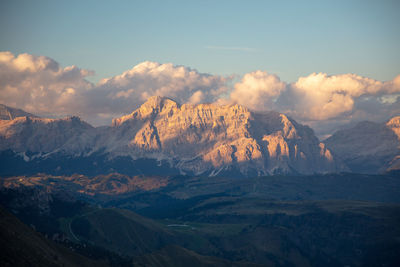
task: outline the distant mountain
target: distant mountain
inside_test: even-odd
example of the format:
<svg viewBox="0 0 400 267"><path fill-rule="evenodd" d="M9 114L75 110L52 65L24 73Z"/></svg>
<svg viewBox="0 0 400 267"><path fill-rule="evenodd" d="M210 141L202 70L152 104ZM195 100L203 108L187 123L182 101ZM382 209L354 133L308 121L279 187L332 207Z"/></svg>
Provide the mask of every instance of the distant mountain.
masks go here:
<svg viewBox="0 0 400 267"><path fill-rule="evenodd" d="M93 158L95 154L97 158L90 161L95 164L101 156L101 165L115 171L140 169L138 173L150 173L155 169L161 169L166 173L176 173L213 176L217 175L254 176L281 173L295 173L302 174L336 172L345 170L342 164L336 160L330 151L318 139L310 128L302 125L282 114L275 112L255 113L240 105L230 105L222 106L211 104L192 105L188 104L181 105L171 99L154 96L150 98L139 108L128 115L113 120L112 126L95 128L75 117L63 119L19 118L8 121L0 121L0 151L10 150L24 157L26 162L42 159L47 161L55 157L61 158ZM143 163L144 159L153 163Z"/></svg>
<svg viewBox="0 0 400 267"><path fill-rule="evenodd" d="M330 137L324 141L327 147L336 155L342 159L352 172L367 173L378 173L398 169L400 169L400 116L396 116L385 123L377 123L366 121L359 123L352 128L338 131Z"/></svg>
<svg viewBox="0 0 400 267"><path fill-rule="evenodd" d="M90 150L93 146L94 134L94 128L90 125L76 117L70 117L63 119L54 119L31 117L18 117L11 120L0 120L0 150L10 149L16 152L28 152L36 154L39 157L49 153L62 152L68 154L81 153L86 150Z"/></svg>
<svg viewBox="0 0 400 267"><path fill-rule="evenodd" d="M30 117L37 117L37 116L26 112L20 109L18 109L6 106L7 105L0 104L0 120L12 120L18 117L23 117L27 116Z"/></svg>

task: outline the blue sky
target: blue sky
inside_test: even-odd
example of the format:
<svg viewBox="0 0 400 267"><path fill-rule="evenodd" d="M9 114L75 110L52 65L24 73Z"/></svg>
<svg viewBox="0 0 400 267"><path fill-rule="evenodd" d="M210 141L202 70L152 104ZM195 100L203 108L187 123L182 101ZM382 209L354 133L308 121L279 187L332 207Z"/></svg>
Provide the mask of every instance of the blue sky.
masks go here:
<svg viewBox="0 0 400 267"><path fill-rule="evenodd" d="M330 74L354 73L382 81L392 80L400 72L400 1L214 1L36 1L2 0L0 4L0 51L10 51L15 54L26 53L51 57L63 66L76 65L81 68L94 70L97 74L89 79L95 81L119 74L145 60L189 66L202 72L223 75L242 74L256 70L262 70L277 74L284 81L293 82L299 77L315 72L324 72Z"/></svg>

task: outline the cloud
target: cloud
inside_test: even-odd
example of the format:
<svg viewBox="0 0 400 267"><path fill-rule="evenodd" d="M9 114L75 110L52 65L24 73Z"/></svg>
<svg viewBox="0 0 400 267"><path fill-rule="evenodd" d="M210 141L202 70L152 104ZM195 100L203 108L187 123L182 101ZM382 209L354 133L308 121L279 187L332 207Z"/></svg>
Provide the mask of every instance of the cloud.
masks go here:
<svg viewBox="0 0 400 267"><path fill-rule="evenodd" d="M400 93L399 79L397 76L394 80L387 82L383 82L353 74L334 75L330 76L325 73L314 73L305 77L301 77L294 83L289 85L278 101L281 109L286 111L296 118L304 120L315 120L317 121L350 117L356 112L356 104L369 99L375 99L380 105L385 105L384 101L381 101L381 97L393 95Z"/></svg>
<svg viewBox="0 0 400 267"><path fill-rule="evenodd" d="M275 110L289 115L298 121L311 125L319 135L329 134L340 125L359 120L385 121L391 117L400 114L400 75L390 81L384 82L353 74L329 75L325 73L313 73L290 84L284 82L276 75L260 70L243 75L239 81L233 84L233 77L225 77L203 73L184 66L176 66L170 63L164 64L146 61L135 66L119 75L103 80L97 84L91 83L85 79L94 72L73 66L62 67L51 58L26 54L15 55L10 52L0 52L0 102L10 106L21 108L35 114L47 116L51 114L59 116L68 115L78 115L93 124L98 125L110 123L112 118L129 113L138 107L149 97L155 95L170 97L181 103L196 103L213 102L219 104L239 103L255 111Z"/></svg>
<svg viewBox="0 0 400 267"><path fill-rule="evenodd" d="M340 125L362 120L383 121L400 114L400 75L387 82L383 82L354 74L330 75L323 73L314 73L304 77L300 77L296 82L289 84L280 81L279 77L260 71L244 74L241 81L235 84L230 96L230 100L246 106L256 111L275 110L289 115L296 119L313 127L317 133L322 135L330 133Z"/></svg>
<svg viewBox="0 0 400 267"><path fill-rule="evenodd" d="M279 77L273 74L268 74L267 72L259 71L248 73L243 76L242 80L235 84L233 90L230 95L230 99L235 102L246 106L254 110L270 110L275 108L275 102L282 92L286 89L286 84L280 81Z"/></svg>
<svg viewBox="0 0 400 267"><path fill-rule="evenodd" d="M95 89L88 92L88 97L94 99L93 104L102 109L107 108L109 113L122 113L130 112L144 102L151 96L155 95L169 97L181 103L192 102L190 103L212 102L227 90L226 84L229 79L224 77L202 73L184 66L175 66L171 63L163 64L146 61L119 75L111 78L102 80Z"/></svg>
<svg viewBox="0 0 400 267"><path fill-rule="evenodd" d="M299 78L296 82L288 84L280 80L278 76L262 71L255 71L244 75L241 80L233 86L228 99L220 98L215 103L224 104L235 102L243 105L255 111L275 110L286 114L301 122L309 125L321 136L328 135L343 125L362 120L383 121L400 114L400 75L387 82L383 82L353 74L329 75L325 73L313 73L307 76Z"/></svg>
<svg viewBox="0 0 400 267"><path fill-rule="evenodd" d="M196 104L204 102L205 101L203 101L205 97L203 92L199 90L197 91L189 98L188 102L193 103L191 104Z"/></svg>
<svg viewBox="0 0 400 267"><path fill-rule="evenodd" d="M48 113L69 114L77 108L80 104L76 96L81 92L92 88L92 84L84 79L93 72L87 70L81 69L75 66L71 66L63 68L55 61L50 58L42 56L35 56L27 54L21 54L16 56L10 52L0 52L0 82L1 102L8 105L21 108L31 112L44 114Z"/></svg>
<svg viewBox="0 0 400 267"><path fill-rule="evenodd" d="M391 81L383 82L353 74L334 75L330 76L325 73L313 73L307 76L299 78L295 83L287 84L281 81L278 76L261 71L257 71L245 74L241 80L235 84L230 96L230 100L246 106L256 111L273 110L277 110L288 114L299 120L306 121L320 121L336 119L342 119L354 117L361 117L361 109L367 118L368 111L375 107L374 111L374 118L380 108L386 113L398 106L398 96L400 96L400 75L396 77ZM369 103L368 105L362 103Z"/></svg>
<svg viewBox="0 0 400 267"><path fill-rule="evenodd" d="M61 68L57 62L48 57L25 54L15 55L10 52L0 52L0 102L10 106L21 108L32 113L47 116L51 114L59 116L75 114L97 125L109 123L113 117L131 112L138 107L149 97L155 95L170 97L181 103L187 103L212 102L227 90L226 83L229 78L202 73L184 66L175 66L171 64L162 64L154 62L144 62L121 74L107 79L103 79L99 84L93 84L84 79L93 72L73 66Z"/></svg>

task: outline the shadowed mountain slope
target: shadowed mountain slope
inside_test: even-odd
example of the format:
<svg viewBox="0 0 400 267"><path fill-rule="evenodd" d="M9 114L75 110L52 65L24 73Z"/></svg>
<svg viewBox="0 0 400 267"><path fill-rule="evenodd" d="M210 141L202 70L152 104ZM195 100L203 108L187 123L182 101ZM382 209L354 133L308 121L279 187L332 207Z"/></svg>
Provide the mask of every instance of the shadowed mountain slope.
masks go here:
<svg viewBox="0 0 400 267"><path fill-rule="evenodd" d="M396 116L385 123L377 123L366 121L359 123L352 128L338 131L330 137L324 141L329 149L336 155L345 162L351 171L362 173L376 173L400 169L400 116Z"/></svg>

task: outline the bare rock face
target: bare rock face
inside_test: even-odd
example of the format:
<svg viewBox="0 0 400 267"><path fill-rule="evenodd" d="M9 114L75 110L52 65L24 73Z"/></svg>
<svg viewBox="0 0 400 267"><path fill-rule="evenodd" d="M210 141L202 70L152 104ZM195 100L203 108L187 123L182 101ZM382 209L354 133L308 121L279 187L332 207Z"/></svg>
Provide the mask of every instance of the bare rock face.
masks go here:
<svg viewBox="0 0 400 267"><path fill-rule="evenodd" d="M400 142L400 116L396 116L391 119L385 124L387 128L391 129L395 134L399 140Z"/></svg>
<svg viewBox="0 0 400 267"><path fill-rule="evenodd" d="M20 117L9 120L0 120L0 152L9 149L24 156L27 162L33 158L43 158L58 154L69 158L101 156L110 162L121 158L135 160L148 159L174 170L184 174L207 175L230 175L234 174L248 176L293 173L305 174L333 172L345 170L323 143L319 142L310 128L302 125L282 114L275 112L255 113L240 105L225 105L203 104L195 105L187 104L181 105L170 99L155 96L150 98L139 108L130 114L113 120L112 126L95 128L75 117L60 119L49 119L29 117ZM122 167L129 168L129 161Z"/></svg>
<svg viewBox="0 0 400 267"><path fill-rule="evenodd" d="M377 123L366 121L359 123L352 128L338 131L325 141L328 148L336 155L346 162L351 171L362 173L378 173L393 170L400 169L400 116L396 116L385 123Z"/></svg>
<svg viewBox="0 0 400 267"><path fill-rule="evenodd" d="M0 150L5 150L10 149L19 153L30 152L44 154L58 152L62 152L71 154L78 153L85 150L90 149L93 137L90 133L94 128L88 124L82 121L77 117L71 117L63 119L52 119L32 117L18 117L12 120L0 120Z"/></svg>
<svg viewBox="0 0 400 267"><path fill-rule="evenodd" d="M33 117L38 117L34 115L26 112L20 109L18 109L6 106L7 105L0 104L0 120L12 120L18 117L26 117L24 116Z"/></svg>
<svg viewBox="0 0 400 267"><path fill-rule="evenodd" d="M220 106L212 104L204 104L194 105L188 104L180 105L171 99L158 97L151 97L146 103L130 114L113 120L113 131L117 132L118 140L109 144L105 150L120 155L129 155L135 158L146 157L152 157L160 159L177 159L177 167L184 173L205 174L216 175L222 171L233 169L240 171L243 175L266 175L276 173L301 173L334 172L342 169L341 165L337 163L328 149L315 136L310 128L299 124L284 115L275 112L255 113L240 105L232 105Z"/></svg>

